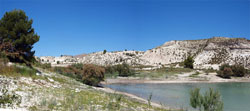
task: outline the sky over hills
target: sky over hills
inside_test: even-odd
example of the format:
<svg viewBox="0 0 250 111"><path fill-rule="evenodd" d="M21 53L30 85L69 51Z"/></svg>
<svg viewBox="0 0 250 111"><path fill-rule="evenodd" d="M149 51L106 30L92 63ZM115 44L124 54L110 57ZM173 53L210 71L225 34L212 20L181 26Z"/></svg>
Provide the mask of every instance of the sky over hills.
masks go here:
<svg viewBox="0 0 250 111"><path fill-rule="evenodd" d="M169 40L184 40L209 38L213 36L242 37L250 39L250 0L0 0L0 17L2 17L6 11L10 11L14 9L21 9L25 11L28 16L34 20L33 26L40 37L40 41L34 45L34 49L36 52L35 56L58 56L62 54L73 55L105 50L111 51L122 50L126 49L131 50L145 50L153 48L160 45Z"/></svg>

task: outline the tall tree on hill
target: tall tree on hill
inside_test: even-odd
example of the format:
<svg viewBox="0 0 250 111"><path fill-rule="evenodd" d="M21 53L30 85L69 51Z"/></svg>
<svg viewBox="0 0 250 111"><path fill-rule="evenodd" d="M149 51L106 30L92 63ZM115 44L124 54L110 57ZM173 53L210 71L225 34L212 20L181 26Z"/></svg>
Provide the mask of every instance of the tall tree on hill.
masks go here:
<svg viewBox="0 0 250 111"><path fill-rule="evenodd" d="M21 10L12 10L14 11L6 12L4 15L1 19L0 22L0 44L3 45L4 48L1 49L1 52L6 54L7 57L13 62L18 62L29 63L34 60L34 55L35 51L32 51L33 45L37 42L38 42L40 37L34 32L34 28L32 28L32 26L33 20L28 18L28 16L26 16L25 12Z"/></svg>

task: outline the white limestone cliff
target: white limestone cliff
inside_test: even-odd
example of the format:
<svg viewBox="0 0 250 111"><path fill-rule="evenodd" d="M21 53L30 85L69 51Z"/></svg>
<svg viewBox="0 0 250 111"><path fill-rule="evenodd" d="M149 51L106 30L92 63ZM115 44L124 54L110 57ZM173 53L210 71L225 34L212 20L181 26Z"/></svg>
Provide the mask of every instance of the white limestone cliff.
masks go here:
<svg viewBox="0 0 250 111"><path fill-rule="evenodd" d="M234 38L218 37L214 37L214 38L198 40L171 41L167 42L161 46L145 51L124 51L108 52L104 54L103 51L89 54L85 54L81 56L76 56L46 57L40 57L41 63L50 63L55 66L58 65L67 65L75 63L80 63L89 64L87 63L102 65L113 65L120 64L124 62L133 65L141 65L156 66L158 67L163 65L176 64L183 62L186 58L186 57L190 55L194 57L194 67L198 69L211 68L218 69L220 65L224 63L233 64L243 64L246 68L250 68L250 41L246 39L242 38Z"/></svg>

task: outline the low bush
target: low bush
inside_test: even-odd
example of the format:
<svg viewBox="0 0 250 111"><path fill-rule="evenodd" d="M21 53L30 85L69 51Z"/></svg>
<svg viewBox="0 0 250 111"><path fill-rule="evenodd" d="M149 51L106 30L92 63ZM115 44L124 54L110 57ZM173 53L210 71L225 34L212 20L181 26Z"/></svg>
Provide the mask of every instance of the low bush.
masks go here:
<svg viewBox="0 0 250 111"><path fill-rule="evenodd" d="M99 66L91 64L87 64L85 65L84 66L82 72L82 79L84 83L92 86L98 86L99 82L104 80L104 77L105 69Z"/></svg>
<svg viewBox="0 0 250 111"><path fill-rule="evenodd" d="M226 67L223 69L224 70L219 72L219 76L223 78L226 78L230 79L233 74L233 72L231 68L230 67Z"/></svg>
<svg viewBox="0 0 250 111"><path fill-rule="evenodd" d="M135 72L136 71L132 70L131 66L127 65L129 64L124 63L122 64L120 64L112 66L111 65L104 67L105 69L105 76L108 77L114 77L119 76L126 77L131 76L135 74Z"/></svg>
<svg viewBox="0 0 250 111"><path fill-rule="evenodd" d="M113 66L106 66L105 69L106 74L114 74L116 72L116 68Z"/></svg>
<svg viewBox="0 0 250 111"><path fill-rule="evenodd" d="M210 88L209 91L208 91L203 95L201 95L200 90L201 89L197 88L193 90L191 90L190 95L190 104L193 108L198 109L200 110L198 111L223 111L223 106L224 106L222 101L221 98L220 93L218 91L214 91L214 90Z"/></svg>
<svg viewBox="0 0 250 111"><path fill-rule="evenodd" d="M52 68L51 64L49 63L42 63L38 61L35 61L33 65L33 66L38 67L44 69L48 69L48 70Z"/></svg>
<svg viewBox="0 0 250 111"><path fill-rule="evenodd" d="M11 107L15 105L19 105L21 102L21 96L14 93L10 93L6 87L1 87L0 89L1 93L0 98L0 108L5 107Z"/></svg>
<svg viewBox="0 0 250 111"><path fill-rule="evenodd" d="M79 81L83 82L85 84L93 86L98 86L99 82L104 80L105 69L103 67L91 64L84 64L86 65L80 64L73 64L67 67L55 67L52 69L56 72L61 74L72 78Z"/></svg>
<svg viewBox="0 0 250 111"><path fill-rule="evenodd" d="M15 77L25 76L26 77L32 77L32 78L36 76L36 73L38 71L30 67L23 65L17 65L19 64L15 65L8 65L4 63L0 62L0 74L3 75Z"/></svg>
<svg viewBox="0 0 250 111"><path fill-rule="evenodd" d="M248 72L247 71L242 65L235 64L235 65L224 64L222 65L221 65L218 72L217 71L218 76L222 77L223 78L231 78L231 76L241 77L246 76L244 75Z"/></svg>
<svg viewBox="0 0 250 111"><path fill-rule="evenodd" d="M247 71L242 65L233 65L232 67L231 65L232 71L234 76L241 77L246 76L244 75L248 72Z"/></svg>
<svg viewBox="0 0 250 111"><path fill-rule="evenodd" d="M135 73L130 67L128 64L124 63L122 64L120 64L115 66L117 71L119 75L119 76L126 77L134 75Z"/></svg>
<svg viewBox="0 0 250 111"><path fill-rule="evenodd" d="M9 61L9 59L4 55L6 54L0 53L0 62L2 65L6 65Z"/></svg>

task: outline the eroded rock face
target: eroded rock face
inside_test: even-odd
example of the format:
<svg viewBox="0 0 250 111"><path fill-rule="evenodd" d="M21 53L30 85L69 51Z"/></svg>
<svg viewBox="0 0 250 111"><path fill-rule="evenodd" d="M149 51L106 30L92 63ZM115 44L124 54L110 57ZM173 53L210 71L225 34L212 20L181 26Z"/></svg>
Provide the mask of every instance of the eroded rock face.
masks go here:
<svg viewBox="0 0 250 111"><path fill-rule="evenodd" d="M141 51L120 51L118 52L108 52L104 54L102 53L104 52L99 52L86 55L84 57L78 58L78 62L83 63L89 63L101 65L113 65L120 64L124 62L129 64L132 65L146 64L148 62L142 59L141 60L141 56L145 53Z"/></svg>
<svg viewBox="0 0 250 111"><path fill-rule="evenodd" d="M183 62L189 54L190 55L196 55L196 54L200 49L200 47L204 47L203 46L206 42L206 40L190 40L188 41L173 41L167 42L161 46L158 47L150 50L146 51L142 58L145 59L151 63L149 64L169 64Z"/></svg>
<svg viewBox="0 0 250 111"><path fill-rule="evenodd" d="M214 38L206 40L208 41L206 45L202 50L196 57L195 55L195 64L196 68L206 68L210 65L218 68L218 66L224 63L233 64L240 64L246 67L246 68L250 68L250 59L249 61L250 53L250 41L246 39L240 38Z"/></svg>
<svg viewBox="0 0 250 111"><path fill-rule="evenodd" d="M241 64L250 69L250 41L246 39L242 38L234 38L218 37L214 37L214 38L198 40L171 41L167 42L161 46L145 51L126 51L108 52L104 54L102 51L98 52L75 57L71 56L51 57L40 57L43 63L50 63L56 65L60 60L60 64L84 63L89 63L101 65L111 65L120 64L125 62L131 65L144 65L157 66L166 65L170 64L183 62L189 55L193 56L195 61L194 66L196 68L209 68L218 69L219 66L224 63L235 64Z"/></svg>

